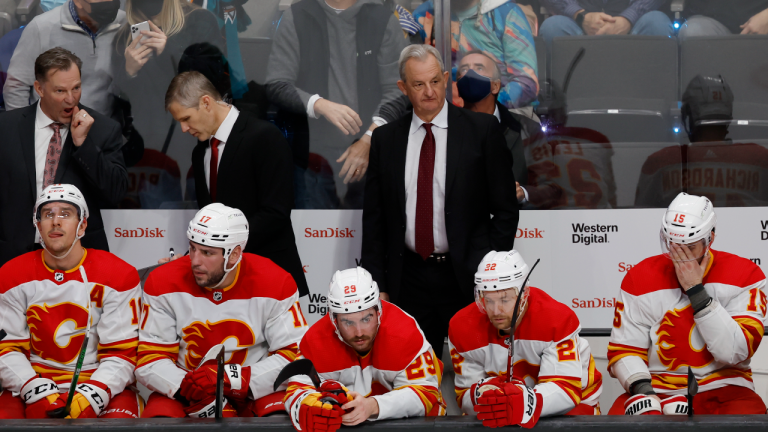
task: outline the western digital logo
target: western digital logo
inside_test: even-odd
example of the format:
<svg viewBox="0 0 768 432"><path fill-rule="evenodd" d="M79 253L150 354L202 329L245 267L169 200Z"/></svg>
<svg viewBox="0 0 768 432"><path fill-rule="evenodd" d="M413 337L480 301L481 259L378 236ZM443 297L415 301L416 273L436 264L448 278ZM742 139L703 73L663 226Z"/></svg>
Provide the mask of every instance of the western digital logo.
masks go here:
<svg viewBox="0 0 768 432"><path fill-rule="evenodd" d="M618 225L602 225L598 224L592 225L588 225L581 223L572 224L573 233L572 236L572 243L577 244L583 244L586 246L597 243L609 243L608 233L618 232Z"/></svg>

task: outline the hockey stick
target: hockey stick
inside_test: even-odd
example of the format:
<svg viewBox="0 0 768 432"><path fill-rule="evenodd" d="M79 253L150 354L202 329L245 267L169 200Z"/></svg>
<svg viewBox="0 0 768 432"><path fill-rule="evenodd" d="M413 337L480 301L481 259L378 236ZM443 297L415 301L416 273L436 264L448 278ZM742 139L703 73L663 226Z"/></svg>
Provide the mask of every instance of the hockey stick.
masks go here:
<svg viewBox="0 0 768 432"><path fill-rule="evenodd" d="M215 398L216 398L215 411L215 419L219 420L223 418L223 383L224 379L223 375L224 369L224 357L225 347L222 345L218 355L216 356L217 366L217 384Z"/></svg>
<svg viewBox="0 0 768 432"><path fill-rule="evenodd" d="M305 358L296 360L285 366L276 379L272 389L276 391L279 386L288 379L296 375L305 375L309 377L317 391L320 391L321 380L311 360ZM319 400L322 402L326 402L332 405L342 406L339 402L332 398L327 396ZM339 394L343 394L344 390L328 390L327 393Z"/></svg>
<svg viewBox="0 0 768 432"><path fill-rule="evenodd" d="M693 409L693 400L698 391L698 383L695 376L692 371L691 367L688 365L688 378L687 376L688 384L687 400L688 410L688 417L692 417L694 412Z"/></svg>
<svg viewBox="0 0 768 432"><path fill-rule="evenodd" d="M6 337L7 335L7 334L4 330L0 329L0 341Z"/></svg>
<svg viewBox="0 0 768 432"><path fill-rule="evenodd" d="M510 331L508 354L507 373L507 382L512 382L512 365L514 354L514 337L521 301L528 279L535 268L541 259L537 259L526 277L516 300L512 320L512 325Z"/></svg>

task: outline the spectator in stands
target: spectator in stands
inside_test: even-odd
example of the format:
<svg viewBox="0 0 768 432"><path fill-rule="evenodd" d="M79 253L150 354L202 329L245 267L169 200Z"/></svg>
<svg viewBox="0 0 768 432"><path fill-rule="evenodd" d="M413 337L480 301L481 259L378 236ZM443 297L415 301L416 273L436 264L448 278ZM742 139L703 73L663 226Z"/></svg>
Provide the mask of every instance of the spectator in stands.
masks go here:
<svg viewBox="0 0 768 432"><path fill-rule="evenodd" d="M768 0L731 0L727 2L715 0L690 0L685 3L685 14L688 18L679 31L679 38L684 39L688 37L705 36L722 36L734 34L768 34Z"/></svg>
<svg viewBox="0 0 768 432"><path fill-rule="evenodd" d="M346 183L361 181L367 170L372 130L390 119L397 119L401 114L387 115L381 111L387 102L399 99L401 95L396 85L398 78L397 60L400 52L407 44L397 17L379 0L300 0L284 12L274 40L267 73L266 88L270 100L284 111L296 115L294 131L309 127L309 152L317 154L331 165L336 189L343 198L342 206L349 208L362 208L362 185L344 187ZM294 141L294 152L299 148ZM366 29L360 34L356 29Z"/></svg>
<svg viewBox="0 0 768 432"><path fill-rule="evenodd" d="M113 107L113 90L112 56L114 39L118 29L125 21L125 12L119 10L120 0L68 0L65 4L35 17L24 30L11 60L3 92L6 110L10 110L27 106L38 99L37 94L32 91L35 75L33 68L36 57L49 49L59 46L71 51L78 57L87 59L82 70L83 94L82 102L102 114L112 116Z"/></svg>
<svg viewBox="0 0 768 432"><path fill-rule="evenodd" d="M528 107L535 101L539 90L536 51L530 24L524 13L518 5L508 0L451 0L452 58L452 71L455 79L458 63L463 55L473 50L481 50L494 59L501 73L501 90L497 100L509 109ZM422 26L426 42L432 40L434 6L433 0L429 0L414 11L414 16Z"/></svg>
<svg viewBox="0 0 768 432"><path fill-rule="evenodd" d="M119 124L86 106L80 104L81 87L87 87L80 73L81 59L63 48L53 48L39 55L33 65L36 78L34 85L40 101L32 105L0 115L0 134L4 143L0 148L0 172L5 186L0 194L0 265L17 256L37 248L34 229L28 218L27 209L33 208L35 199L48 185L65 183L75 185L83 194L91 212L82 245L88 248L109 250L108 244L100 209L116 206L124 196L129 181L121 149L123 141Z"/></svg>
<svg viewBox="0 0 768 432"><path fill-rule="evenodd" d="M541 0L543 5L554 15L543 22L540 30L540 34L548 44L552 44L552 39L558 37L582 35L645 35L670 36L674 34L672 24L668 16L659 10L665 0Z"/></svg>
<svg viewBox="0 0 768 432"><path fill-rule="evenodd" d="M682 97L682 113L683 123L691 144L681 148L677 146L665 148L648 157L642 167L640 180L637 187L636 207L663 207L668 205L679 192L705 196L716 206L735 207L768 205L768 190L765 186L768 176L768 149L755 143L733 143L727 137L733 116L734 95L729 85L721 76L715 77L696 75L688 85Z"/></svg>
<svg viewBox="0 0 768 432"><path fill-rule="evenodd" d="M113 73L117 92L131 104L134 126L144 139L145 148L155 150L144 154L148 159L128 170L136 173L141 181L134 182L135 190L129 191L139 198L143 208L156 208L164 203L182 201L181 186L178 163L167 155L172 135L176 130L176 124L171 115L164 110L164 95L173 77L177 74L178 64L186 49L193 44L209 41L223 48L223 41L218 34L218 25L212 13L183 0L128 0L126 4L126 22L116 35L113 59ZM132 40L131 26L148 20L151 31L142 31L143 35ZM146 181L149 177L147 170L153 170L154 178L160 179L153 183ZM169 173L163 170L167 167L175 167Z"/></svg>
<svg viewBox="0 0 768 432"><path fill-rule="evenodd" d="M501 74L495 61L490 56L479 50L473 50L464 55L458 67L457 76L457 82L458 96L464 101L464 107L472 111L494 115L501 124L507 145L513 156L513 172L518 183L526 184L524 179L527 177L525 157L523 147L523 138L526 133L523 129L523 123L534 129L540 129L539 124L527 117L514 113L509 112L497 99L501 89Z"/></svg>

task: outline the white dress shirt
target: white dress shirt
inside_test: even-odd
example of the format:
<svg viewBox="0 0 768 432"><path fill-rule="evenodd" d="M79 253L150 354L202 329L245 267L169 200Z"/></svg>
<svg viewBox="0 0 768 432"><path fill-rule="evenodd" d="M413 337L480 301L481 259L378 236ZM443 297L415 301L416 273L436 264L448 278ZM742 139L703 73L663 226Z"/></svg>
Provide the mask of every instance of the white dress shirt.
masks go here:
<svg viewBox="0 0 768 432"><path fill-rule="evenodd" d="M35 162L36 192L36 196L42 193L43 187L44 173L46 160L51 138L53 137L54 131L50 125L56 122L50 119L42 110L38 102L36 113L35 124L34 148ZM69 131L69 125L61 125L60 130L61 142L63 147Z"/></svg>
<svg viewBox="0 0 768 432"><path fill-rule="evenodd" d="M239 110L232 105L228 114L213 136L221 142L217 145L218 151L217 172L218 174L218 167L220 163L226 143L239 114ZM206 184L210 191L210 169L211 155L210 138L209 141L209 146L206 148L204 156L204 168Z"/></svg>
<svg viewBox="0 0 768 432"><path fill-rule="evenodd" d="M433 125L431 129L434 135L436 148L432 187L433 197L433 225L434 253L447 253L449 249L445 221L445 193L448 125L448 102L446 101L442 109L432 121ZM426 123L414 113L409 131L405 170L406 211L406 225L405 242L407 247L415 253L415 223L417 199L417 189L420 153L423 141L426 135L426 129L421 125Z"/></svg>

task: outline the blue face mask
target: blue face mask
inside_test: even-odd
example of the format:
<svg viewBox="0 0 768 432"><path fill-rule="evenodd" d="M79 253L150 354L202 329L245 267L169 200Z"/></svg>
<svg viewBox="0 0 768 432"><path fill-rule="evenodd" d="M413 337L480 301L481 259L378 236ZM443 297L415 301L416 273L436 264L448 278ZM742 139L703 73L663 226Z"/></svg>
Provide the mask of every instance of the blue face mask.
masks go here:
<svg viewBox="0 0 768 432"><path fill-rule="evenodd" d="M457 86L460 97L465 101L471 103L475 103L480 101L486 97L491 93L491 79L487 77L482 76L472 69L469 69L464 76L457 81Z"/></svg>

